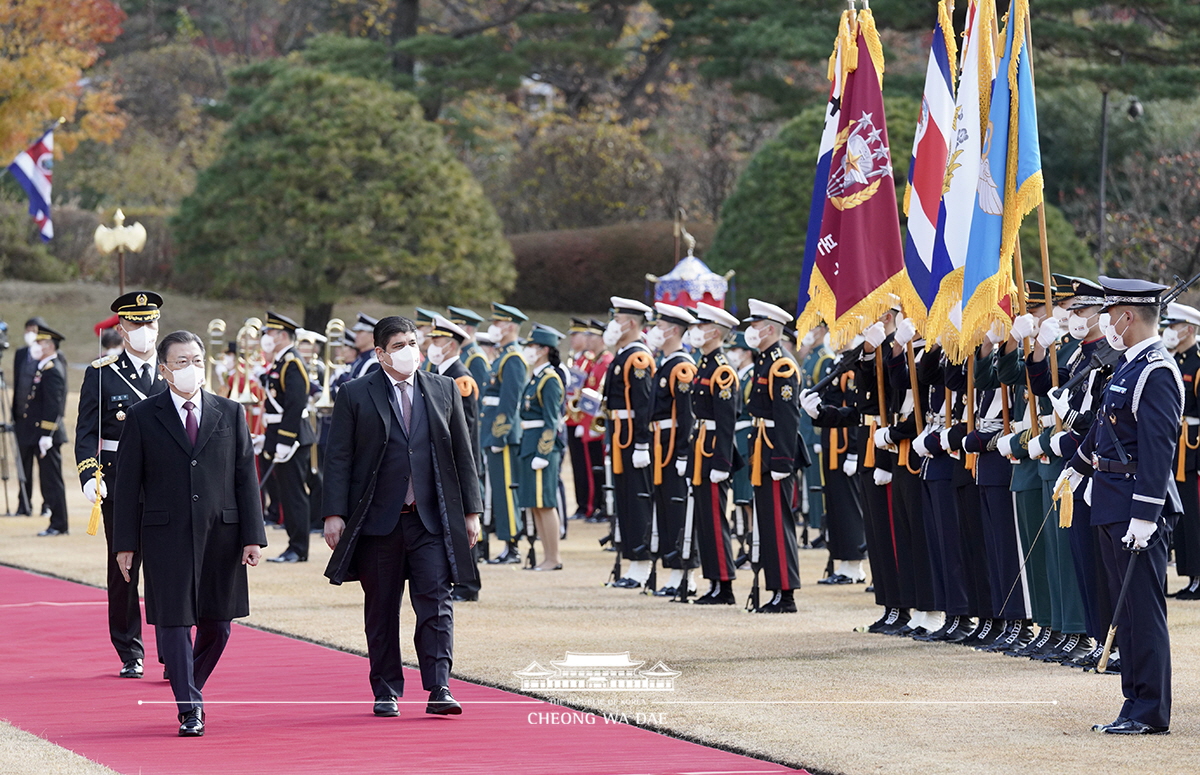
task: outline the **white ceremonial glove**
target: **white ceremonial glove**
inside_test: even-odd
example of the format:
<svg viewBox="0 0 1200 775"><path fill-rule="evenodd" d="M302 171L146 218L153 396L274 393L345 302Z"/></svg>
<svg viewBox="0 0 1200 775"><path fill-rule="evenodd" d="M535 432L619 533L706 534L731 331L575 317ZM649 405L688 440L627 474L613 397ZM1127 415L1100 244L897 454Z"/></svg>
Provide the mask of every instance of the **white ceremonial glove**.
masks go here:
<svg viewBox="0 0 1200 775"><path fill-rule="evenodd" d="M915 338L916 332L916 327L914 322L908 318L904 318L897 327L894 337L894 342L899 346L904 347Z"/></svg>
<svg viewBox="0 0 1200 775"><path fill-rule="evenodd" d="M773 481L781 481L787 478L790 474L786 472L771 471L771 477Z"/></svg>
<svg viewBox="0 0 1200 775"><path fill-rule="evenodd" d="M585 429L583 425L575 426L574 436L577 438L583 438Z"/></svg>
<svg viewBox="0 0 1200 775"><path fill-rule="evenodd" d="M1033 315L1028 314L1018 316L1014 319L1011 328L1011 335L1013 339L1019 341L1033 336L1037 328L1037 320Z"/></svg>
<svg viewBox="0 0 1200 775"><path fill-rule="evenodd" d="M1053 318L1049 318L1042 322L1037 338L1038 343L1044 348L1048 348L1060 338L1061 334L1061 327L1058 321Z"/></svg>
<svg viewBox="0 0 1200 775"><path fill-rule="evenodd" d="M1028 454L1031 459L1037 459L1045 456L1045 450L1043 450L1042 445L1041 436L1032 436L1029 441L1027 447Z"/></svg>
<svg viewBox="0 0 1200 775"><path fill-rule="evenodd" d="M874 483L878 486L884 486L889 484L892 482L893 476L891 472L877 468L874 471Z"/></svg>
<svg viewBox="0 0 1200 775"><path fill-rule="evenodd" d="M550 462L545 458L536 456L532 458L531 465L532 470L541 470L547 468Z"/></svg>
<svg viewBox="0 0 1200 775"><path fill-rule="evenodd" d="M932 453L926 448L925 443L930 434L930 429L925 429L912 441L912 446L919 456L929 458L927 457L932 457Z"/></svg>
<svg viewBox="0 0 1200 775"><path fill-rule="evenodd" d="M1003 456L1011 458L1012 456L1012 445L1018 434L1014 433L1001 436L997 441L997 449Z"/></svg>
<svg viewBox="0 0 1200 775"><path fill-rule="evenodd" d="M634 450L632 457L632 463L634 467L639 469L648 467L651 461L649 450Z"/></svg>
<svg viewBox="0 0 1200 775"><path fill-rule="evenodd" d="M886 330L882 322L876 322L867 328L863 334L865 342L873 348L877 348L882 343L886 337Z"/></svg>
<svg viewBox="0 0 1200 775"><path fill-rule="evenodd" d="M501 454L504 450L504 446L491 446L490 451L495 454Z"/></svg>
<svg viewBox="0 0 1200 775"><path fill-rule="evenodd" d="M53 439L51 435L39 437L38 443L39 457L44 457L53 445Z"/></svg>
<svg viewBox="0 0 1200 775"><path fill-rule="evenodd" d="M1065 388L1057 388L1050 391L1048 396L1054 408L1055 413L1061 418L1066 418L1070 410L1070 392Z"/></svg>
<svg viewBox="0 0 1200 775"><path fill-rule="evenodd" d="M261 455L265 446L265 435L252 435L252 442L253 450L255 455Z"/></svg>
<svg viewBox="0 0 1200 775"><path fill-rule="evenodd" d="M299 447L299 442L288 445L277 443L275 449L274 462L277 464L286 464L294 455Z"/></svg>
<svg viewBox="0 0 1200 775"><path fill-rule="evenodd" d="M986 333L985 336L988 342L994 346L999 344L1004 341L1004 337L993 329L989 329Z"/></svg>
<svg viewBox="0 0 1200 775"><path fill-rule="evenodd" d="M1067 430L1051 435L1050 444L1051 450L1055 456L1062 457L1064 456L1062 450L1062 441L1067 435Z"/></svg>
<svg viewBox="0 0 1200 775"><path fill-rule="evenodd" d="M948 453L950 453L954 451L949 441L949 429L944 429L938 432L941 448Z"/></svg>
<svg viewBox="0 0 1200 775"><path fill-rule="evenodd" d="M885 449L893 445L890 435L890 428L888 427L877 428L874 434L874 443L877 448L881 449Z"/></svg>
<svg viewBox="0 0 1200 775"><path fill-rule="evenodd" d="M715 469L710 472L709 478L711 483L719 483L728 479L730 475L730 471L717 470Z"/></svg>
<svg viewBox="0 0 1200 775"><path fill-rule="evenodd" d="M675 462L675 469L678 476L682 477L686 475L688 460L686 459L677 459Z"/></svg>
<svg viewBox="0 0 1200 775"><path fill-rule="evenodd" d="M87 480L83 487L83 493L90 503L94 504L97 500L96 491L96 480L94 477ZM102 479L100 482L100 499L106 498L108 494L106 484Z"/></svg>
<svg viewBox="0 0 1200 775"><path fill-rule="evenodd" d="M1057 491L1059 487L1064 480L1068 482L1073 493L1083 481L1084 476L1067 465L1060 474L1054 485L1053 491Z"/></svg>
<svg viewBox="0 0 1200 775"><path fill-rule="evenodd" d="M1088 506L1092 506L1092 487L1094 479L1089 476L1083 497L1085 502Z"/></svg>
<svg viewBox="0 0 1200 775"><path fill-rule="evenodd" d="M1127 532L1121 541L1127 544L1132 543L1134 550L1145 549L1148 545L1149 541L1158 528L1158 523L1135 518L1131 518Z"/></svg>
<svg viewBox="0 0 1200 775"><path fill-rule="evenodd" d="M821 398L818 394L810 390L805 390L801 392L799 399L801 406L804 410L811 418L816 419L819 414L819 408L821 404Z"/></svg>
<svg viewBox="0 0 1200 775"><path fill-rule="evenodd" d="M813 450L815 454L820 455L823 449L821 443L813 444Z"/></svg>
<svg viewBox="0 0 1200 775"><path fill-rule="evenodd" d="M842 468L843 473L848 477L852 477L857 473L858 467L858 460L857 456L852 455L846 457L843 463Z"/></svg>

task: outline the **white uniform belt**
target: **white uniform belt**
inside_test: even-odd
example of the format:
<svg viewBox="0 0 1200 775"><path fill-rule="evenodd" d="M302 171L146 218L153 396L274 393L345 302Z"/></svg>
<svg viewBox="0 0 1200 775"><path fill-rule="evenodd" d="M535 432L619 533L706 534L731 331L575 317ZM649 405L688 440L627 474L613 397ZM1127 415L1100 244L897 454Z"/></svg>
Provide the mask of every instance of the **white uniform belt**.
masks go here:
<svg viewBox="0 0 1200 775"><path fill-rule="evenodd" d="M1186 424L1190 426L1200 426L1200 418L1194 417L1185 417Z"/></svg>
<svg viewBox="0 0 1200 775"><path fill-rule="evenodd" d="M981 432L988 433L1002 430L1003 426L1003 419L996 419L984 418L976 422L976 431Z"/></svg>
<svg viewBox="0 0 1200 775"><path fill-rule="evenodd" d="M110 452L114 452L118 451L119 441L114 440L102 439L100 443L100 447L101 451Z"/></svg>
<svg viewBox="0 0 1200 775"><path fill-rule="evenodd" d="M749 420L740 420L735 423L734 430L736 431L743 430L752 426L753 422Z"/></svg>
<svg viewBox="0 0 1200 775"><path fill-rule="evenodd" d="M659 430L668 430L675 427L675 421L670 419L664 419L651 422L653 427Z"/></svg>
<svg viewBox="0 0 1200 775"><path fill-rule="evenodd" d="M1042 428L1051 427L1055 425L1055 418L1053 414L1048 415L1039 416L1039 422Z"/></svg>
<svg viewBox="0 0 1200 775"><path fill-rule="evenodd" d="M762 427L771 428L775 427L775 422L773 419L759 418L756 417L751 421L753 425Z"/></svg>
<svg viewBox="0 0 1200 775"><path fill-rule="evenodd" d="M613 419L633 419L633 411L628 409L619 409L617 410L609 410L609 416Z"/></svg>
<svg viewBox="0 0 1200 775"><path fill-rule="evenodd" d="M705 429L709 431L714 431L716 428L716 420L701 420L696 423L701 426Z"/></svg>
<svg viewBox="0 0 1200 775"><path fill-rule="evenodd" d="M521 420L521 426L522 430L536 428L540 428L545 426L545 420Z"/></svg>
<svg viewBox="0 0 1200 775"><path fill-rule="evenodd" d="M1029 427L1028 421L1024 420L1015 422L1011 422L1011 433L1021 433L1028 429Z"/></svg>
<svg viewBox="0 0 1200 775"><path fill-rule="evenodd" d="M482 400L482 406L498 406L500 402L499 396L485 396Z"/></svg>
<svg viewBox="0 0 1200 775"><path fill-rule="evenodd" d="M268 425L281 423L282 421L283 414L276 414L268 413L263 415L264 421Z"/></svg>

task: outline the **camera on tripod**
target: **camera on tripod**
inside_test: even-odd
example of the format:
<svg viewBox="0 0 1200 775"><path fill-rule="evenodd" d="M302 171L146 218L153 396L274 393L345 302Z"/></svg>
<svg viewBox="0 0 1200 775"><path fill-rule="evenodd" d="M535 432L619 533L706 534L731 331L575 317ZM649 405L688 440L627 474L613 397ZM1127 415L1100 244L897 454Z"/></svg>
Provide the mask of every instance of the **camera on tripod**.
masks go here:
<svg viewBox="0 0 1200 775"><path fill-rule="evenodd" d="M0 351L7 350L10 346L8 324L0 319Z"/></svg>

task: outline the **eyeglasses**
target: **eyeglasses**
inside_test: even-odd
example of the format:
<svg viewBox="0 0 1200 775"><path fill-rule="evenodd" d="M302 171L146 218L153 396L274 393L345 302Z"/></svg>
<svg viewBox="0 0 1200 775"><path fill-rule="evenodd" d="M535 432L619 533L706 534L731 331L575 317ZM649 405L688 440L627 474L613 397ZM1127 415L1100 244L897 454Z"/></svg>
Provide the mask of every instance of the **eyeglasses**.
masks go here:
<svg viewBox="0 0 1200 775"><path fill-rule="evenodd" d="M202 368L205 366L205 360L203 356L199 356L193 359L178 358L170 362L169 366L173 371L182 369L190 365L196 366Z"/></svg>

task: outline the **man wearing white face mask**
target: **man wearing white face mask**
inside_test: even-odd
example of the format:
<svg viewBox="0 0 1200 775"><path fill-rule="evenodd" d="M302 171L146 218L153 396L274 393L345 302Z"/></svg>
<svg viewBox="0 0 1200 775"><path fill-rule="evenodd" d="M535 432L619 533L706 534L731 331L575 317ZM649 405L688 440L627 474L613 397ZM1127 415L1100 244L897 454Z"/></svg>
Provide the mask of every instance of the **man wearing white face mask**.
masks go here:
<svg viewBox="0 0 1200 775"><path fill-rule="evenodd" d="M1085 477L1090 476L1092 485L1090 523L1096 535L1108 590L1114 606L1124 588L1126 595L1121 608L1112 612L1121 659L1121 679L1124 702L1114 722L1094 725L1094 730L1110 734L1135 735L1165 734L1169 729L1171 706L1171 662L1164 587L1170 531L1182 510L1174 478L1175 452L1182 413L1184 384L1176 365L1157 336L1163 286L1149 282L1101 277L1107 320L1102 322L1109 344L1123 353L1103 394L1097 417L1058 480L1078 492Z"/></svg>
<svg viewBox="0 0 1200 775"><path fill-rule="evenodd" d="M262 471L270 470L266 486L271 497L279 501L288 538L288 547L282 554L267 561L285 563L306 562L308 558L310 507L307 483L310 471L310 447L316 440L311 424L307 420L307 409L311 383L302 357L295 347L296 322L280 314L267 311L262 340L263 352L268 361L268 367L262 378L266 393L264 401L265 435L262 439Z"/></svg>
<svg viewBox="0 0 1200 775"><path fill-rule="evenodd" d="M35 342L29 348L29 356L35 362L28 392L17 397L20 407L14 418L15 432L23 461L30 461L25 470L27 483L32 481L32 458L38 457L39 483L45 507L49 512L50 525L37 535L56 536L68 533L67 503L61 468L61 445L67 441L63 420L67 391L65 365L57 354L64 336L42 323L38 329Z"/></svg>
<svg viewBox="0 0 1200 775"><path fill-rule="evenodd" d="M516 307L493 302L488 336L496 343L497 356L492 365L491 377L483 392L481 424L481 446L486 450L488 489L491 508L491 523L484 527L495 533L497 539L504 542L504 549L497 557L487 560L488 564L520 564L521 558L517 545L524 528L523 516L517 500L517 464L521 432L519 419L520 403L527 378L528 366L521 353L518 341L521 325L528 317Z"/></svg>
<svg viewBox="0 0 1200 775"><path fill-rule="evenodd" d="M1163 345L1172 351L1184 382L1185 398L1176 463L1175 476L1184 511L1174 531L1174 544L1177 574L1188 579L1187 585L1172 596L1180 600L1200 600L1200 491L1197 480L1200 466L1200 409L1197 399L1197 387L1200 383L1200 347L1197 343L1197 332L1200 328L1200 310L1172 301L1164 318Z"/></svg>
<svg viewBox="0 0 1200 775"><path fill-rule="evenodd" d="M41 317L33 317L26 321L23 337L24 346L14 351L11 416L14 420L20 416L24 400L29 394L40 357L35 359L30 348L36 343L39 326L47 324ZM36 457L36 439L23 439L17 434L17 444L24 478L18 477L19 489L18 516L29 516L33 514L31 503L32 491L32 471L33 461ZM49 514L44 502L40 513L44 515ZM66 365L65 358L61 353L57 358Z"/></svg>
<svg viewBox="0 0 1200 775"><path fill-rule="evenodd" d="M142 618L139 602L138 579L141 557L136 553L128 570L131 579L127 582L117 564L114 547L113 499L109 498L109 486L115 481L115 462L124 425L131 408L139 402L169 388L157 369L156 347L163 299L159 294L149 291L133 291L116 299L110 307L120 319L116 328L125 344L122 352L93 361L85 372L79 398L75 450L81 485L86 498L93 503L100 497L108 556L107 588L110 639L122 662L120 677L138 678L143 675L144 646L141 636ZM96 476L98 469L103 473L98 486Z"/></svg>

